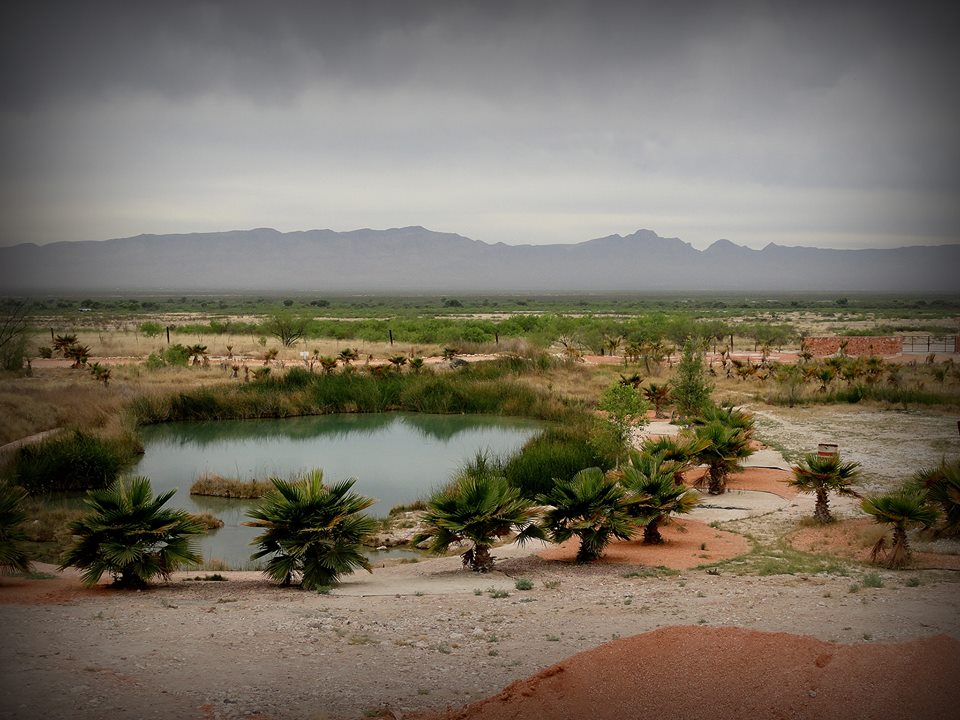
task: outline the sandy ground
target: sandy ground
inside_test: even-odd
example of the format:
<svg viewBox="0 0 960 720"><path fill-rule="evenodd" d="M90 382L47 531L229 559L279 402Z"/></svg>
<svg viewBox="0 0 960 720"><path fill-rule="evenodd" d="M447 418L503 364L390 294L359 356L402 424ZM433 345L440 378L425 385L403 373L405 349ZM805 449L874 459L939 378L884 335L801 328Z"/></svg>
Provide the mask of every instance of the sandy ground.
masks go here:
<svg viewBox="0 0 960 720"><path fill-rule="evenodd" d="M711 498L680 525L664 528L665 546L617 543L606 562L581 567L568 561L573 548L497 547L498 569L486 576L464 571L457 556L399 565L351 576L329 595L272 586L257 573L227 572L223 582L197 580L208 572L180 573L143 593L81 588L75 572L44 579L0 578L0 718L316 718L405 717L424 712L463 718L637 717L656 712L657 717L946 717L957 705L960 605L956 571L914 569L895 573L851 560L835 573L739 574L738 564L721 566L715 575L698 566L749 551L748 536L775 556L784 537L795 547L841 556L862 557L866 528L853 500L831 500L840 522L828 529L799 527L812 512L814 498L788 488L789 466L774 452L762 451L731 481L728 494ZM873 463L865 482L887 483L911 473L916 463L875 475L873 469L917 453L918 427L886 422L901 415L877 413L868 431L851 431L827 418L786 412L778 421L792 443L804 445L843 431ZM904 416L934 430L921 445L946 434L947 418L928 413ZM958 557L956 543L930 565L941 569ZM458 707L507 693L458 715ZM877 573L881 587L865 586L866 573ZM518 578L530 579L533 590L516 590Z"/></svg>
<svg viewBox="0 0 960 720"><path fill-rule="evenodd" d="M315 718L406 717L419 712L466 718L637 718L658 707L658 717L938 717L955 704L960 652L960 596L953 572L924 570L893 572L852 563L842 574L738 575L734 565L709 573L698 565L747 551L746 538L706 525L707 518L726 509L706 507L701 518L664 528L665 546L615 543L606 561L582 567L568 561L574 548L508 545L496 549L497 570L484 576L463 570L457 556L395 566L350 576L329 595L275 587L253 572L226 572L227 581L201 581L206 572L176 573L171 582L140 592L81 588L75 572L44 580L0 578L0 668L0 718ZM785 470L754 468L734 477L735 490L712 500L740 509L724 528L744 523L777 527L812 512L812 500L784 489ZM832 552L841 543L821 534L819 550ZM864 586L866 572L877 572L883 586ZM520 577L532 581L532 590L516 590ZM742 499L748 493L763 499L753 506ZM491 702L455 710L495 695ZM887 695L898 687L896 703Z"/></svg>

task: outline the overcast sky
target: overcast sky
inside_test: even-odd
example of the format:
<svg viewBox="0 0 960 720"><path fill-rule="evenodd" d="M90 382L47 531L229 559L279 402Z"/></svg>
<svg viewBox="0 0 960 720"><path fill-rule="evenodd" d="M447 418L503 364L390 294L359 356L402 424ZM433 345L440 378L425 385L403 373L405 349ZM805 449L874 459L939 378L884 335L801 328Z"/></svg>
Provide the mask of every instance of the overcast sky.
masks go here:
<svg viewBox="0 0 960 720"><path fill-rule="evenodd" d="M960 241L960 167L958 101L960 54L958 13L935 4L864 2L430 2L125 2L4 3L0 33L0 244L121 237L138 234L274 227L280 230L381 228L420 225L489 242L522 243L572 242L645 228L704 247L720 237L757 248L769 243L831 247L884 247Z"/></svg>

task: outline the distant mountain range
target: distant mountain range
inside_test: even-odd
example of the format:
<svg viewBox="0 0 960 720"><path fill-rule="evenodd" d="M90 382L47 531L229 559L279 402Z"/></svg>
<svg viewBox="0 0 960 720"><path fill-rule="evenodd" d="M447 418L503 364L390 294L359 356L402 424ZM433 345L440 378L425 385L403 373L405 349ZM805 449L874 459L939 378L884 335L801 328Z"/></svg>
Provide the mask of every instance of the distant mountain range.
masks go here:
<svg viewBox="0 0 960 720"><path fill-rule="evenodd" d="M614 235L575 244L529 245L488 244L455 234L434 232L418 226L395 229L341 232L318 230L284 233L270 229L194 234L148 235L102 241L61 242L40 246L29 244L0 248L0 293L15 294L61 291L210 291L390 293L515 292L543 293L681 291L815 291L960 292L960 244L882 249L842 250L769 245L758 251L720 239L702 252L678 238L664 238L647 229L626 236Z"/></svg>

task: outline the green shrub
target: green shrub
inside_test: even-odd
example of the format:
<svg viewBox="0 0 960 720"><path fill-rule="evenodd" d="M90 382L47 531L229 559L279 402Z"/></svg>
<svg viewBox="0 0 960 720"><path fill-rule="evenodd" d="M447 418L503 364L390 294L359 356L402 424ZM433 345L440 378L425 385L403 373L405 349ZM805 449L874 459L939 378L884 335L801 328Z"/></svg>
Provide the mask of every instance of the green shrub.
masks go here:
<svg viewBox="0 0 960 720"><path fill-rule="evenodd" d="M589 467L600 467L605 470L613 466L613 460L601 455L596 451L588 435L579 429L551 428L529 440L518 453L508 459L502 470L510 486L518 488L523 496L532 498L552 490L555 478L570 478L583 469Z"/></svg>
<svg viewBox="0 0 960 720"><path fill-rule="evenodd" d="M191 356L190 349L181 344L177 343L171 345L162 352L161 356L166 365L186 367Z"/></svg>
<svg viewBox="0 0 960 720"><path fill-rule="evenodd" d="M65 491L74 491L106 487L134 462L135 456L141 449L134 439L126 436L104 439L80 430L76 430L19 448L15 463L15 477L17 482L31 494Z"/></svg>
<svg viewBox="0 0 960 720"><path fill-rule="evenodd" d="M525 591L532 590L534 586L534 582L529 579L525 578L521 578L516 580L515 584L515 588L519 591Z"/></svg>

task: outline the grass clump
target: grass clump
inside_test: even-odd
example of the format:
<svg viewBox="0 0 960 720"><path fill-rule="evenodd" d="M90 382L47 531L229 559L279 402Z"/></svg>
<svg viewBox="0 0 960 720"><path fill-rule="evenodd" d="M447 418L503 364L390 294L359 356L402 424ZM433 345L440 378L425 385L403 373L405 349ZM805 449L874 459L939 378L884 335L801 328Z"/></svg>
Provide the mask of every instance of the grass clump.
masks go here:
<svg viewBox="0 0 960 720"><path fill-rule="evenodd" d="M111 484L124 471L131 466L136 456L143 449L132 436L127 435L111 438L101 438L80 429L69 433L64 433L18 449L15 460L14 473L16 483L32 495L54 492L73 491L104 488Z"/></svg>
<svg viewBox="0 0 960 720"><path fill-rule="evenodd" d="M846 576L850 574L849 567L844 563L834 558L799 551L782 542L776 545L770 546L755 543L753 549L747 554L710 564L701 565L696 569L726 568L739 575L809 575L824 574Z"/></svg>
<svg viewBox="0 0 960 720"><path fill-rule="evenodd" d="M605 470L613 466L613 459L605 456L594 448L588 433L581 428L551 428L527 441L520 451L504 463L502 471L510 485L518 489L524 497L532 498L552 490L555 478L570 478L585 467L599 467Z"/></svg>
<svg viewBox="0 0 960 720"><path fill-rule="evenodd" d="M221 519L208 512L204 512L202 513L187 513L190 519L207 532L218 529L224 526L225 522Z"/></svg>
<svg viewBox="0 0 960 720"><path fill-rule="evenodd" d="M262 481L254 479L248 480L227 477L214 473L206 473L199 476L190 489L190 495L211 496L240 499L258 499L263 497L273 489L273 484L268 481Z"/></svg>
<svg viewBox="0 0 960 720"><path fill-rule="evenodd" d="M864 575L862 579L862 583L864 587L875 588L881 588L884 584L883 578L877 572L871 572Z"/></svg>
<svg viewBox="0 0 960 720"><path fill-rule="evenodd" d="M534 582L529 579L525 578L521 578L516 580L515 584L515 588L519 591L525 591L532 590L534 586Z"/></svg>

